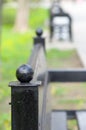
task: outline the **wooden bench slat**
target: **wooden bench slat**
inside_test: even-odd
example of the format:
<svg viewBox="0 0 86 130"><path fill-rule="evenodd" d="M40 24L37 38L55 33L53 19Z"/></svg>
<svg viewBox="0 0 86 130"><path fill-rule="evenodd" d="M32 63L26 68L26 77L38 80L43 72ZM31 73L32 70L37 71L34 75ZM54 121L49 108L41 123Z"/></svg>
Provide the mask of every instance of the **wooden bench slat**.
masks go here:
<svg viewBox="0 0 86 130"><path fill-rule="evenodd" d="M86 111L77 111L76 114L77 119L78 123L79 130L86 130Z"/></svg>
<svg viewBox="0 0 86 130"><path fill-rule="evenodd" d="M51 130L67 130L67 117L66 112L62 111L64 112L59 112L61 111L57 112L52 112L51 115Z"/></svg>

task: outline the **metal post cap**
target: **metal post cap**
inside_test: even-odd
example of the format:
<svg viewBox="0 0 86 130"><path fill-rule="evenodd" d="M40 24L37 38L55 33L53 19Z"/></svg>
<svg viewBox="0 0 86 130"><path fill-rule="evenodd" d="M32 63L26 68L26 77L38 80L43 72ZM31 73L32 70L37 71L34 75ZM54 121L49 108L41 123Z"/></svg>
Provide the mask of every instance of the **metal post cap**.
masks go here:
<svg viewBox="0 0 86 130"><path fill-rule="evenodd" d="M40 28L39 27L36 31L36 35L39 37L41 37L43 33L43 30Z"/></svg>
<svg viewBox="0 0 86 130"><path fill-rule="evenodd" d="M34 72L33 71L33 70L30 65L26 64L21 65L18 69L17 68L16 75L17 78L20 82L25 83L30 82L32 80Z"/></svg>

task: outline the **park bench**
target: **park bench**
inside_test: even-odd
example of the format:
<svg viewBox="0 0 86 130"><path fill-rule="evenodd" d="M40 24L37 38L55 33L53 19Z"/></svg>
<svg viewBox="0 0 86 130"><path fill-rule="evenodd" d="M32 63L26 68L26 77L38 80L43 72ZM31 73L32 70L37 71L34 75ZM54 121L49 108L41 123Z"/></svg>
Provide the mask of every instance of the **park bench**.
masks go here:
<svg viewBox="0 0 86 130"><path fill-rule="evenodd" d="M57 2L56 2L51 6L50 11L50 26L49 24L50 28L49 26L50 30L50 39L51 41L53 37L55 37L59 40L67 40L72 41L72 20L71 16L67 13L63 11L63 9L59 6Z"/></svg>
<svg viewBox="0 0 86 130"><path fill-rule="evenodd" d="M11 88L11 112L12 126L12 130L49 130L67 130L67 120L69 120L76 119L77 121L79 130L86 130L86 110L82 109L83 110L52 110L51 113L46 108L47 102L48 104L47 97L49 83L54 82L86 82L86 70L84 69L78 69L58 70L60 69L52 70L54 69L50 70L47 67L46 60L46 56L45 41L43 37L42 36L42 31L43 30L39 29L36 31L37 37L34 38L34 43L33 50L32 50L30 58L27 64L24 64L19 67L16 72L16 76L18 80L19 81L13 81L9 83L9 85ZM42 88L42 91L40 91L40 88Z"/></svg>

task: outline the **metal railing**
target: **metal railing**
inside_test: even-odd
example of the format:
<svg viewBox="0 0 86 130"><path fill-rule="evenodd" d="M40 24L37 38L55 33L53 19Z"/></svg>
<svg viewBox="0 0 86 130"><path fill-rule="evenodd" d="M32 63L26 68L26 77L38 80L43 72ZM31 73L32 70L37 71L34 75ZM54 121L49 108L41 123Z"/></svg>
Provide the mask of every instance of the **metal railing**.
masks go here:
<svg viewBox="0 0 86 130"><path fill-rule="evenodd" d="M46 92L48 81L48 72L46 71L46 67L45 50L45 45L44 38L42 38L42 30L40 29L38 29L36 33L38 37L34 38L34 46L29 60L27 64L24 64L19 67L16 72L16 74L18 81L10 82L9 85L11 88L11 108L12 130L39 130L37 129L44 130L45 128L45 122L46 104ZM41 105L42 103L42 108L39 114L39 86L43 85L43 98Z"/></svg>
<svg viewBox="0 0 86 130"><path fill-rule="evenodd" d="M53 82L86 82L86 70L84 69L68 69L64 70L60 69L52 70L47 69L45 53L45 41L43 37L42 36L42 30L38 29L36 33L38 37L34 38L34 45L29 61L25 64L22 65L17 69L16 74L18 81L14 81L9 83L9 85L11 88L11 116L12 130L46 130L51 129L46 127L50 125L50 122L47 121L51 118L50 117L46 119L47 115L50 114L49 111L46 112L47 93L48 83ZM68 119L76 119L75 114L77 110L61 110L64 111L67 113ZM40 90L40 86L42 89L42 94L41 96ZM42 97L41 101L40 98L40 97ZM41 103L41 108L40 106Z"/></svg>

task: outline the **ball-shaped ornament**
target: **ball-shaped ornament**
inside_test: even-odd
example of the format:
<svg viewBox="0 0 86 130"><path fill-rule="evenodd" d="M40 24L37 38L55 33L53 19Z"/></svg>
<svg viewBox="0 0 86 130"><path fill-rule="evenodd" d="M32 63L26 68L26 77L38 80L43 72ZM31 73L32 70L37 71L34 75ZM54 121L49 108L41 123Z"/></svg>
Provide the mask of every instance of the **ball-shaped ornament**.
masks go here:
<svg viewBox="0 0 86 130"><path fill-rule="evenodd" d="M18 68L16 72L16 76L19 81L23 83L26 83L31 81L33 77L33 72L34 74L33 70L30 65L26 64L21 65L19 68Z"/></svg>

